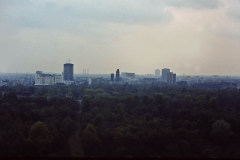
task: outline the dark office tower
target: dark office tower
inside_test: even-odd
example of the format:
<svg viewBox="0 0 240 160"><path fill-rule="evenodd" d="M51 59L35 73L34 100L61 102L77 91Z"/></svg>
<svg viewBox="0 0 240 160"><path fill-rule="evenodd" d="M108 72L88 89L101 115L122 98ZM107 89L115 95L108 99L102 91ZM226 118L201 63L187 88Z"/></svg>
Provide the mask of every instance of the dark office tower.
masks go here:
<svg viewBox="0 0 240 160"><path fill-rule="evenodd" d="M176 84L176 74L172 72L171 71L168 75L167 81L169 83L167 84L174 85Z"/></svg>
<svg viewBox="0 0 240 160"><path fill-rule="evenodd" d="M116 74L116 80L117 82L120 81L120 73L119 69L117 69Z"/></svg>
<svg viewBox="0 0 240 160"><path fill-rule="evenodd" d="M173 84L176 84L176 74L174 72L173 77Z"/></svg>
<svg viewBox="0 0 240 160"><path fill-rule="evenodd" d="M168 84L173 84L173 72L169 72L171 73L168 73L167 78L167 80Z"/></svg>
<svg viewBox="0 0 240 160"><path fill-rule="evenodd" d="M114 74L112 72L111 77L111 81L114 82Z"/></svg>
<svg viewBox="0 0 240 160"><path fill-rule="evenodd" d="M166 82L168 81L168 74L170 73L170 69L165 68L163 69L162 70L162 80Z"/></svg>
<svg viewBox="0 0 240 160"><path fill-rule="evenodd" d="M74 65L70 63L66 63L65 65L64 63L64 75L63 78L64 76L64 81L73 81L73 67Z"/></svg>

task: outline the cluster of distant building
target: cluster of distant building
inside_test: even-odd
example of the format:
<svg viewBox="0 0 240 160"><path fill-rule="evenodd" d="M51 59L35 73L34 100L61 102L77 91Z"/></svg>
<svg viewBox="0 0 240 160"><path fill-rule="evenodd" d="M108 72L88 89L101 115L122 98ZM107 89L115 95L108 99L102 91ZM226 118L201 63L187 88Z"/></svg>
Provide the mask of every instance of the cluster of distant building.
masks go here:
<svg viewBox="0 0 240 160"><path fill-rule="evenodd" d="M74 65L70 63L66 63L65 65L64 63L64 68L62 74L54 74L44 73L41 71L36 71L35 78L35 86L57 85L69 85L74 84L78 85L85 84L90 84L93 82L92 81L96 83L107 82L108 80L103 77L97 78L96 77L92 79L90 75L89 74L89 69L84 68L83 71L82 77L79 77L75 76L74 78ZM147 84L152 84L161 82L162 83L166 83L170 85L175 85L176 83L176 74L172 72L171 73L169 68L166 68L162 69L162 76L160 76L160 70L158 69L155 70L155 77L146 77L136 76L136 74L135 73L125 72L120 73L119 69L116 70L116 74L112 73L111 78L109 82L112 84L116 83L121 84L121 83L138 84L142 83Z"/></svg>
<svg viewBox="0 0 240 160"><path fill-rule="evenodd" d="M143 83L151 83L149 84L158 83L166 83L170 85L175 85L176 83L176 73L170 72L170 69L166 68L165 68L163 69L162 70L162 77L160 74L160 70L158 69L155 70L155 76L153 77L150 76L146 78L147 77L137 77L135 73L123 72L121 73L121 77L120 75L120 71L121 70L117 69L116 74L116 78L114 74L115 73L111 73L111 83L128 83L132 84Z"/></svg>
<svg viewBox="0 0 240 160"><path fill-rule="evenodd" d="M13 74L14 73L9 74L5 73L6 74L0 74L0 87L3 86L15 86L20 85L29 86L33 86L34 84L34 75L30 74L17 74L19 73Z"/></svg>
<svg viewBox="0 0 240 160"><path fill-rule="evenodd" d="M169 84L176 84L176 73L170 72L170 69L166 68L165 68L163 69L162 70L162 81L164 81L168 83ZM155 72L156 74L156 71Z"/></svg>
<svg viewBox="0 0 240 160"><path fill-rule="evenodd" d="M53 85L70 85L74 83L73 74L74 76L73 71L74 65L70 63L66 63L65 65L64 63L64 72L63 70L62 74L50 74L44 73L41 71L36 71L35 80L35 86Z"/></svg>
<svg viewBox="0 0 240 160"><path fill-rule="evenodd" d="M0 87L3 86L8 86L9 84L9 80L5 80L7 79L3 80L0 80Z"/></svg>
<svg viewBox="0 0 240 160"><path fill-rule="evenodd" d="M121 70L117 69L116 74L116 78L114 77L114 73L111 74L111 81L112 83L116 82L120 82L122 80L121 76L124 78L129 78L134 79L135 77L135 73L122 72L120 77L120 71Z"/></svg>
<svg viewBox="0 0 240 160"><path fill-rule="evenodd" d="M176 73L171 72L171 70L167 68L160 69L156 69L154 74L141 75L137 75L131 72L120 72L120 68L116 70L115 75L113 72L109 78L109 74L98 74L100 75L93 74L89 74L89 69L85 68L83 70L83 74L74 74L74 64L67 63L63 65L63 70L62 74L55 74L45 73L41 71L36 71L35 75L33 74L20 74L18 73L14 74L12 73L0 74L0 86L18 86L16 85L33 86L64 85L72 85L70 84L79 85L90 85L94 84L95 85L104 83L105 84L139 84L150 85L152 84L163 85L191 86L199 88L211 88L215 89L234 88L240 89L240 77L216 76L177 76Z"/></svg>

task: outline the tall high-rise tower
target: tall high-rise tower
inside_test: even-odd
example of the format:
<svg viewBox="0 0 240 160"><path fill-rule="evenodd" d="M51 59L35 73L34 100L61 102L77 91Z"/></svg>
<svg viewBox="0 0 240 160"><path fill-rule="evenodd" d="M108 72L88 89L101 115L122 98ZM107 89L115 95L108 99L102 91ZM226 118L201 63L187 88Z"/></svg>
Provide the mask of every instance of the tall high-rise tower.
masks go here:
<svg viewBox="0 0 240 160"><path fill-rule="evenodd" d="M119 69L117 69L116 74L116 80L117 82L120 81L120 73Z"/></svg>
<svg viewBox="0 0 240 160"><path fill-rule="evenodd" d="M73 67L74 65L70 63L66 63L65 65L64 63L64 70L63 75L64 81L73 81Z"/></svg>
<svg viewBox="0 0 240 160"><path fill-rule="evenodd" d="M155 77L160 78L160 71L161 70L157 69L155 71Z"/></svg>
<svg viewBox="0 0 240 160"><path fill-rule="evenodd" d="M169 72L170 74L170 69L165 68L163 69L162 70L162 80L167 82L168 76Z"/></svg>
<svg viewBox="0 0 240 160"><path fill-rule="evenodd" d="M111 77L111 81L114 82L114 74L112 72Z"/></svg>

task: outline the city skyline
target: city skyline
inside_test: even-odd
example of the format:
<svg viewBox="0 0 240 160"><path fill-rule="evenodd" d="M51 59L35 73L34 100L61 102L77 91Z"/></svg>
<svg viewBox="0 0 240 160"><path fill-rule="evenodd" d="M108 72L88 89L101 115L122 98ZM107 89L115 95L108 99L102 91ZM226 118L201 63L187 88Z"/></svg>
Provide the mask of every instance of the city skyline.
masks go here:
<svg viewBox="0 0 240 160"><path fill-rule="evenodd" d="M154 74L154 69L170 68L179 75L232 75L240 76L240 30L240 0L193 0L189 1L185 0L134 0L128 1L122 0L118 0L111 2L104 0L95 0L91 1L79 0L45 0L41 1L25 0L2 0L0 3L0 51L1 55L0 64L0 73L35 73L36 70L41 70L53 73L62 73L62 66L70 57L75 69L75 74L82 73L82 68L89 68L92 74L109 74L114 69L118 68L122 71L132 72L143 75L149 73Z"/></svg>
<svg viewBox="0 0 240 160"><path fill-rule="evenodd" d="M230 77L228 76L233 77L240 77L240 73L239 75L220 74L188 74L184 73L182 74L178 73L178 76L217 76ZM44 73L49 74L63 74L63 71L58 72L54 72L46 70L42 70L40 69L33 72L0 72L0 74L35 74L36 72L37 71L44 71ZM86 75L84 76L89 75L107 75L111 74L111 72L107 73L86 73L82 71L81 73L81 70L85 68L81 68L80 70L78 70L76 70L80 72L74 72L73 76L74 75ZM140 76L145 76L143 75L148 76L148 75L151 76L156 76L155 73L155 70L158 69L161 69L160 68L156 68L154 71L153 69L152 72L148 73L141 73L143 74L136 72L130 72ZM120 72L120 76L123 73L130 73L129 71L125 70ZM160 72L160 76L162 76L162 72ZM162 69L166 68L167 67L162 67L164 68L161 68Z"/></svg>

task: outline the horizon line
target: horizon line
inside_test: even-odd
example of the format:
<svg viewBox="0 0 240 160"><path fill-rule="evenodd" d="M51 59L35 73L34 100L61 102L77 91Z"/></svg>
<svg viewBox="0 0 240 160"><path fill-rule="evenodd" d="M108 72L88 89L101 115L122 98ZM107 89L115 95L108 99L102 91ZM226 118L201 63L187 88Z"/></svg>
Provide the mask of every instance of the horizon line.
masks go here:
<svg viewBox="0 0 240 160"><path fill-rule="evenodd" d="M239 75L233 74L226 75L224 74L177 74L177 76L222 76L226 77L230 76L235 77L233 76L240 77L240 73ZM0 74L35 74L37 73L29 72L0 72ZM74 73L74 75L109 75L112 73L94 73L88 74L78 73ZM155 74L147 73L143 74L139 74L135 73L135 75L141 76L152 75L150 76L155 76ZM54 74L58 74L60 73L54 72L45 72L44 73ZM135 72L130 72L133 73ZM128 73L130 73L129 71Z"/></svg>

